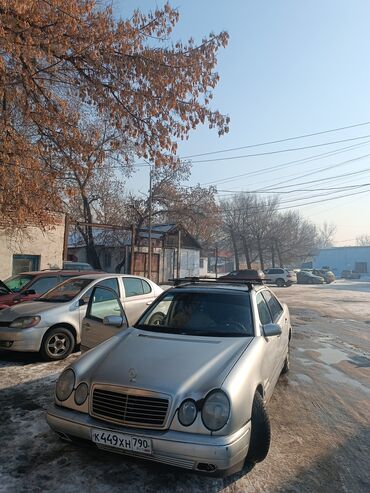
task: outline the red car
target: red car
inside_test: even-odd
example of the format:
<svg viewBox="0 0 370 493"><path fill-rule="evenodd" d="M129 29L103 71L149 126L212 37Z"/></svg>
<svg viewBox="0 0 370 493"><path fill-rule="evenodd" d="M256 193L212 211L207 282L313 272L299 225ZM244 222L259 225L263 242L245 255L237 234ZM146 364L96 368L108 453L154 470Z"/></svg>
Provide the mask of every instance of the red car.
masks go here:
<svg viewBox="0 0 370 493"><path fill-rule="evenodd" d="M95 273L98 271L92 271L54 270L47 270L43 271L37 271L20 273L9 278L3 282L0 279L0 310L21 302L33 300L62 282L70 278L94 272Z"/></svg>

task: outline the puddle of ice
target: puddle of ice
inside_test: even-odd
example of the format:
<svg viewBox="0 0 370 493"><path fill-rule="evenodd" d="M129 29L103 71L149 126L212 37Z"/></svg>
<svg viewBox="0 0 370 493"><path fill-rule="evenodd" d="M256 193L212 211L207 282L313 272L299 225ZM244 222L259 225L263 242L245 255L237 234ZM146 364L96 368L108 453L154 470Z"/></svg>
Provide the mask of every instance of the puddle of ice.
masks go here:
<svg viewBox="0 0 370 493"><path fill-rule="evenodd" d="M348 356L345 352L338 349L330 348L323 348L321 349L316 349L315 351L319 352L320 356L318 357L324 362L331 365L336 364L342 361L351 359Z"/></svg>

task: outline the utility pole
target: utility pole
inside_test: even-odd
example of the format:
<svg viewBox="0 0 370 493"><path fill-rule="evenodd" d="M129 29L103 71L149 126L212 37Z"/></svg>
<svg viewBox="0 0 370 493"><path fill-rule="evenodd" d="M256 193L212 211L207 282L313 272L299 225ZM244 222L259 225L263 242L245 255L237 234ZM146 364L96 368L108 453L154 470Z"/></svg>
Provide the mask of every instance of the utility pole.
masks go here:
<svg viewBox="0 0 370 493"><path fill-rule="evenodd" d="M149 216L148 221L149 231L148 238L149 242L148 249L149 256L148 263L148 278L151 279L152 267L152 234L151 230L152 224L152 167L150 164L149 185Z"/></svg>

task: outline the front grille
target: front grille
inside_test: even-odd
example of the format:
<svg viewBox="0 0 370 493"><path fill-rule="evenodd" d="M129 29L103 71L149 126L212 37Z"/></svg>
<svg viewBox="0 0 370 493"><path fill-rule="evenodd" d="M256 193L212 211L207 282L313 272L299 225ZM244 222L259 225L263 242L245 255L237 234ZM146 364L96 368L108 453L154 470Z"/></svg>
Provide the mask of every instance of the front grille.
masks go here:
<svg viewBox="0 0 370 493"><path fill-rule="evenodd" d="M0 327L9 327L12 322L11 321L5 322L0 321Z"/></svg>
<svg viewBox="0 0 370 493"><path fill-rule="evenodd" d="M157 428L162 428L164 425L168 409L169 402L167 398L136 394L132 394L128 392L118 392L110 390L100 389L94 388L91 411L92 415L110 422L118 423L134 427Z"/></svg>

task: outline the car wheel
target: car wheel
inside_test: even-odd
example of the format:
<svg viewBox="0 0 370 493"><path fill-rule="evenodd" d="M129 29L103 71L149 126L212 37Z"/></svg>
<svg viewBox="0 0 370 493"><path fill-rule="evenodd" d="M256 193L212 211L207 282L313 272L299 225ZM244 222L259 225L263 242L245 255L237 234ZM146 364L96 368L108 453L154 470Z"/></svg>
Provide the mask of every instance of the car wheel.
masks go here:
<svg viewBox="0 0 370 493"><path fill-rule="evenodd" d="M290 367L290 345L288 345L288 349L286 357L284 363L281 373L281 374L285 374L289 371Z"/></svg>
<svg viewBox="0 0 370 493"><path fill-rule="evenodd" d="M251 435L248 453L246 458L246 462L253 463L261 462L267 455L269 450L271 435L270 423L268 415L262 396L256 391L254 398L252 407L251 428Z"/></svg>
<svg viewBox="0 0 370 493"><path fill-rule="evenodd" d="M43 358L48 361L59 360L65 359L66 357L70 355L74 348L75 344L75 339L73 335L69 329L62 327L55 327L47 332L44 337L42 343L41 347L40 352Z"/></svg>
<svg viewBox="0 0 370 493"><path fill-rule="evenodd" d="M285 284L285 283L284 279L280 278L279 277L276 281L276 285L279 287L283 287Z"/></svg>
<svg viewBox="0 0 370 493"><path fill-rule="evenodd" d="M148 322L148 325L161 325L165 317L165 316L163 313L159 312L152 315Z"/></svg>

